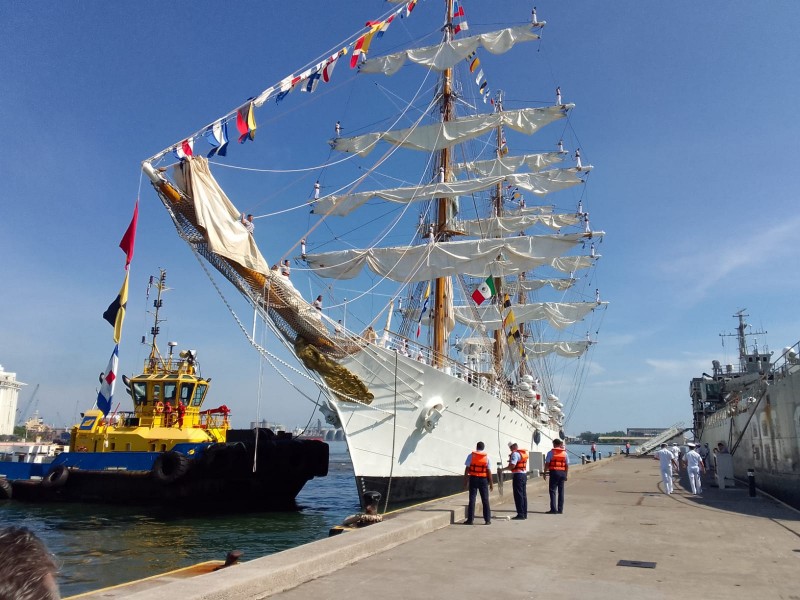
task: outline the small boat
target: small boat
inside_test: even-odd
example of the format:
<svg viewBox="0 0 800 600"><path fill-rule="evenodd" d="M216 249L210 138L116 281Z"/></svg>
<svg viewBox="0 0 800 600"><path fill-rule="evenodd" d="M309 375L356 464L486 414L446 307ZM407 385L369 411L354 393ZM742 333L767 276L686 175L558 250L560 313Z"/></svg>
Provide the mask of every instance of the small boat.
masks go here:
<svg viewBox="0 0 800 600"><path fill-rule="evenodd" d="M84 600L118 598L124 598L141 591L147 591L151 592L156 588L173 582L177 580L182 580L214 572L237 564L243 552L236 550L228 553L226 560L210 560L156 575L129 582L71 596L64 600Z"/></svg>
<svg viewBox="0 0 800 600"><path fill-rule="evenodd" d="M83 413L81 421L72 428L68 451L61 453L50 463L0 463L0 497L34 501L90 502L178 507L183 511L210 509L225 512L294 509L294 499L308 480L328 474L328 445L321 441L296 438L290 433L261 428L238 430L230 429L230 410L224 404L214 408L204 408L211 380L201 376L196 351L186 350L174 355L175 344L169 344L169 356L162 356L156 342L166 274L164 270L154 283L158 290L150 353L140 375L122 380L133 404L133 410L105 413L96 407Z"/></svg>

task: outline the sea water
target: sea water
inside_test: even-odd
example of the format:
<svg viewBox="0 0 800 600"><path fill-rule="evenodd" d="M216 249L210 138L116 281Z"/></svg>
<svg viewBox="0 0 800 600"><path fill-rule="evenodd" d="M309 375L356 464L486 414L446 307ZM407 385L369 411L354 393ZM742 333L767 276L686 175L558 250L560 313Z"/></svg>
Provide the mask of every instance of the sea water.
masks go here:
<svg viewBox="0 0 800 600"><path fill-rule="evenodd" d="M62 596L68 596L146 577L209 560L222 559L233 549L244 551L242 560L253 559L327 537L329 529L360 509L358 494L345 442L331 442L329 472L327 476L309 481L297 498L298 512L270 512L239 515L221 515L183 516L180 507L155 511L125 507L82 504L32 504L11 501L0 503L0 525L5 526L24 526L34 531L47 545L59 564L59 583Z"/></svg>
<svg viewBox="0 0 800 600"><path fill-rule="evenodd" d="M209 560L223 559L230 550L243 550L243 560L253 559L327 537L329 529L360 509L358 494L345 442L330 442L330 462L328 475L308 482L296 500L300 509L296 512L209 515L186 517L180 508L151 511L127 507L81 504L30 504L11 501L0 504L0 525L5 526L24 526L34 531L48 546L59 564L59 584L64 597L146 577ZM590 446L567 445L570 464L581 464L580 454L590 454ZM604 458L619 450L619 446L597 445Z"/></svg>

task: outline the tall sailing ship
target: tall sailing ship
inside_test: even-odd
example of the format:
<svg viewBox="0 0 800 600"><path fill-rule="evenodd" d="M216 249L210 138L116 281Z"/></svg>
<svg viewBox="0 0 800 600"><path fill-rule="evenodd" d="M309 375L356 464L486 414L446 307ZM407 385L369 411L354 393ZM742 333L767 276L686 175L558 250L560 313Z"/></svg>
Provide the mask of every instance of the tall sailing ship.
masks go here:
<svg viewBox="0 0 800 600"><path fill-rule="evenodd" d="M732 455L734 477L745 480L749 470L753 472L758 487L796 507L800 507L800 342L785 348L776 360L766 346L759 349L757 341L749 346L747 338L759 334L748 331L744 310L735 315L738 320L736 335L738 346L739 365L723 365L717 360L712 361L712 372L692 379L690 385L696 436L712 450L722 443L722 450Z"/></svg>
<svg viewBox="0 0 800 600"><path fill-rule="evenodd" d="M405 0L330 51L195 133L143 162L143 168L181 236L195 253L229 280L302 367L279 365L271 352L250 340L259 351L289 377L312 380L324 397L320 409L328 422L344 430L359 490L375 490L390 504L442 496L461 489L465 457L481 439L494 459L504 460L510 440L528 448L533 458L549 449L577 404L587 372L588 355L605 308L593 275L603 234L590 227L585 183L593 167L582 162L579 149L564 142L573 105L563 100L560 87L546 92L555 102L533 107L528 99L513 103L488 84L490 58L540 40L545 23L534 13L504 29L473 34L463 4L445 0L434 44L419 46L411 24L436 17L438 3ZM283 205L272 206L255 231L218 182L219 171L230 165L228 131L238 131L240 143L255 139L257 113L273 98L276 116L302 91L310 106L313 92L333 79L334 65L347 62L336 71L344 86L382 75L406 90L402 96L379 84L384 97L397 105L410 88L414 94L380 130L349 136L344 133L372 121L374 103L361 99L362 110L350 120L331 118L331 154L323 165L282 167L273 152L265 177L301 172L317 179ZM372 51L399 20L404 19L412 47L372 58ZM516 138L524 139L559 121L563 127L544 136L546 151L510 152ZM275 248L274 240L292 226L298 233L289 249ZM298 230L298 219L285 220L298 209L312 213L307 228ZM374 180L392 181L389 187L375 188ZM559 204L542 202L558 191ZM258 248L268 241L269 262Z"/></svg>

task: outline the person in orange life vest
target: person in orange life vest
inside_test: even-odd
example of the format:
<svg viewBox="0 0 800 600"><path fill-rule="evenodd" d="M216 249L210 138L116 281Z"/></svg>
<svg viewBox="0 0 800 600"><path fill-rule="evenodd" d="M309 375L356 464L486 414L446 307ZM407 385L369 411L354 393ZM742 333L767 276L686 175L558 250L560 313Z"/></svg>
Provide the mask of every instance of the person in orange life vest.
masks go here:
<svg viewBox="0 0 800 600"><path fill-rule="evenodd" d="M484 450L485 446L483 442L477 442L476 450L469 454L465 462L464 487L469 487L469 500L467 518L464 524L473 525L476 499L476 495L480 493L485 524L491 524L491 512L489 502L489 491L493 489L493 484L489 458Z"/></svg>
<svg viewBox="0 0 800 600"><path fill-rule="evenodd" d="M545 469L543 476L546 480L549 473L550 477L549 486L550 506L550 510L546 514L560 514L563 512L564 498L564 484L567 480L568 470L568 459L566 451L563 447L563 442L559 439L553 439L553 449L547 453L545 460Z"/></svg>
<svg viewBox="0 0 800 600"><path fill-rule="evenodd" d="M514 442L509 442L509 447L511 451L508 464L504 469L512 472L512 484L513 494L517 515L512 519L517 520L523 520L527 518L527 495L526 491L527 483L527 471L528 453L526 450L518 448L518 444Z"/></svg>

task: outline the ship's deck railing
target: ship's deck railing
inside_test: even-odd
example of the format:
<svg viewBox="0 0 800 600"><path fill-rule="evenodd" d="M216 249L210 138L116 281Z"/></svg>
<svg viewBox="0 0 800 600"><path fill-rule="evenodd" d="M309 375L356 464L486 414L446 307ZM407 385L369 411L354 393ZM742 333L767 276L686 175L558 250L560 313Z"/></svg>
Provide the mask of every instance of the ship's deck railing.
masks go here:
<svg viewBox="0 0 800 600"><path fill-rule="evenodd" d="M181 420L178 412L147 414L138 415L133 411L118 411L98 420L98 428L112 428L137 426L135 419L139 418L138 425L144 427L178 427ZM195 408L194 414L186 413L183 418L182 428L197 427L203 429L218 429L229 428L229 415L218 413L198 413Z"/></svg>
<svg viewBox="0 0 800 600"><path fill-rule="evenodd" d="M515 409L532 419L540 424L543 415L550 420L547 414L542 412L536 403L525 397L518 391L514 390L508 382L498 382L494 374L475 370L447 356L441 356L439 369L497 398L510 407ZM377 339L377 345L400 353L410 358L415 359L425 364L433 364L434 351L429 347L410 340L400 335L389 332L385 340L383 335Z"/></svg>
<svg viewBox="0 0 800 600"><path fill-rule="evenodd" d="M774 362L770 373L775 377L780 378L785 376L800 369L800 341L785 349L779 358Z"/></svg>

